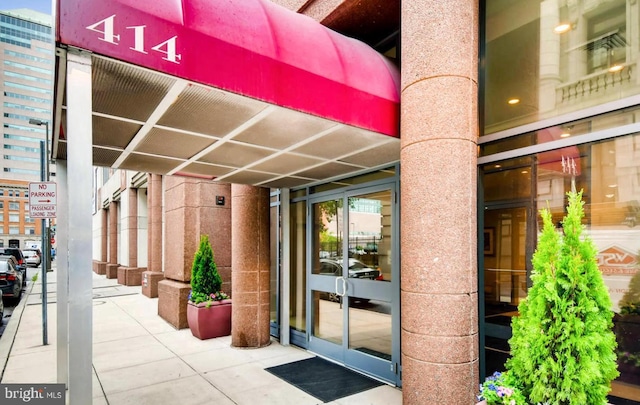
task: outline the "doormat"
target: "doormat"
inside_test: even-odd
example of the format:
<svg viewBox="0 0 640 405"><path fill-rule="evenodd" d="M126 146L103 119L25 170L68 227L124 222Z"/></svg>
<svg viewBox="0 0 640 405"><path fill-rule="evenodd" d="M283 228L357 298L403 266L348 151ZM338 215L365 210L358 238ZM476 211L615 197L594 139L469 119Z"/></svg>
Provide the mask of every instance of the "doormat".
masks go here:
<svg viewBox="0 0 640 405"><path fill-rule="evenodd" d="M383 385L383 383L316 356L312 358L267 368L265 370L326 403L370 389Z"/></svg>

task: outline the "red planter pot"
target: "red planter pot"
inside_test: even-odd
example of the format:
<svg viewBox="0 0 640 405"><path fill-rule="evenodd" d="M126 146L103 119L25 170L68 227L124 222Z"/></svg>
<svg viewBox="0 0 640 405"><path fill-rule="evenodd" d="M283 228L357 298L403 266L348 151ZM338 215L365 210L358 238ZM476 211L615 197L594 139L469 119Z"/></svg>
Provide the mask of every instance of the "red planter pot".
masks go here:
<svg viewBox="0 0 640 405"><path fill-rule="evenodd" d="M201 303L196 305L189 302L187 306L187 319L189 327L193 335L201 340L231 335L231 318L232 304L230 299L212 302L208 308L206 303Z"/></svg>

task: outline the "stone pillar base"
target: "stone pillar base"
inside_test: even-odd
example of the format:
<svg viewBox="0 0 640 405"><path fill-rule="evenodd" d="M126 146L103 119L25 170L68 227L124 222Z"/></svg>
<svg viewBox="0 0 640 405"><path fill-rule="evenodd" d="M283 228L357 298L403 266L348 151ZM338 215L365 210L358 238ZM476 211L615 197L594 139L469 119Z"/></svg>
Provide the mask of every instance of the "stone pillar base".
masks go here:
<svg viewBox="0 0 640 405"><path fill-rule="evenodd" d="M164 279L164 272L147 271L143 271L142 274L142 278L141 282L142 286L142 294L150 298L154 298L158 297L158 283Z"/></svg>
<svg viewBox="0 0 640 405"><path fill-rule="evenodd" d="M118 284L125 285L126 281L126 271L127 267L121 266L117 268L117 278Z"/></svg>
<svg viewBox="0 0 640 405"><path fill-rule="evenodd" d="M168 279L158 282L158 315L172 325L178 329L188 328L186 311L187 307L188 296L191 289L190 283L186 283Z"/></svg>
<svg viewBox="0 0 640 405"><path fill-rule="evenodd" d="M96 268L95 272L99 275L105 275L106 273L106 268L107 264L108 263L99 261L100 262L94 262L96 267Z"/></svg>
<svg viewBox="0 0 640 405"><path fill-rule="evenodd" d="M142 274L147 268L133 267L123 267L118 267L117 272L118 283L122 285L129 286L141 286Z"/></svg>
<svg viewBox="0 0 640 405"><path fill-rule="evenodd" d="M107 264L106 266L106 270L105 274L107 279L112 279L117 278L117 274L118 268L121 265L117 264Z"/></svg>

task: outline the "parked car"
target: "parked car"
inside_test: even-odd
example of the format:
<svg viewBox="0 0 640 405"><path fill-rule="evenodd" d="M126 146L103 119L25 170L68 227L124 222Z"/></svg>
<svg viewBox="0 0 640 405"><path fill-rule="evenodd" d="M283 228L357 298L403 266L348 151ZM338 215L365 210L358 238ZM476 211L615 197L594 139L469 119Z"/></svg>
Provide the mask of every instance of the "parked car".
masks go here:
<svg viewBox="0 0 640 405"><path fill-rule="evenodd" d="M380 278L380 271L367 266L365 263L353 258L348 258L348 278L354 278L376 280ZM343 263L341 259L334 260L332 259L321 259L320 262L321 267L319 274L326 275L341 276L343 273L342 269ZM341 297L335 293L322 293L320 296L321 299L327 299L334 302L341 302ZM368 299L351 297L354 299L364 303L368 302Z"/></svg>
<svg viewBox="0 0 640 405"><path fill-rule="evenodd" d="M41 253L39 249L24 249L23 254L25 258L25 262L27 266L38 267L41 263Z"/></svg>
<svg viewBox="0 0 640 405"><path fill-rule="evenodd" d="M0 255L9 255L14 257L16 261L17 265L17 269L21 272L23 276L22 278L25 286L26 285L27 271L27 265L23 254L21 249L12 247L0 247Z"/></svg>
<svg viewBox="0 0 640 405"><path fill-rule="evenodd" d="M0 258L0 289L2 292L3 300L10 296L17 302L22 294L23 286L23 273L17 269L13 256L2 255Z"/></svg>

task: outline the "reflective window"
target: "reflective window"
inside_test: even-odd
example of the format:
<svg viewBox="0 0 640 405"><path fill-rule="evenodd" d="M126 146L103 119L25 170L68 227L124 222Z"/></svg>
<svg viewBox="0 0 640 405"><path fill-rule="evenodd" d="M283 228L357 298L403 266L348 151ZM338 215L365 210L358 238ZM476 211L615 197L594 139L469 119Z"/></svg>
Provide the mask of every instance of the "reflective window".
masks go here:
<svg viewBox="0 0 640 405"><path fill-rule="evenodd" d="M484 135L595 106L640 93L640 84L636 78L637 62L636 50L640 45L640 37L637 33L640 17L635 3L624 0L596 1L577 0L573 1L544 0L540 1L486 1L485 42L485 70Z"/></svg>
<svg viewBox="0 0 640 405"><path fill-rule="evenodd" d="M485 194L484 227L484 291L487 371L499 370L508 356L511 318L518 315L518 305L527 294L527 289L530 284L531 260L542 225L539 209L550 208L554 222L559 225L565 214L568 193L574 182L577 190L583 190L585 234L591 238L596 246L599 269L608 288L614 313L614 329L618 342L618 367L621 374L612 386L612 395L640 401L640 365L637 361L640 357L640 287L640 135L636 134L594 143L566 147L518 159L488 164L481 168ZM620 383L636 385L633 390L625 390Z"/></svg>

